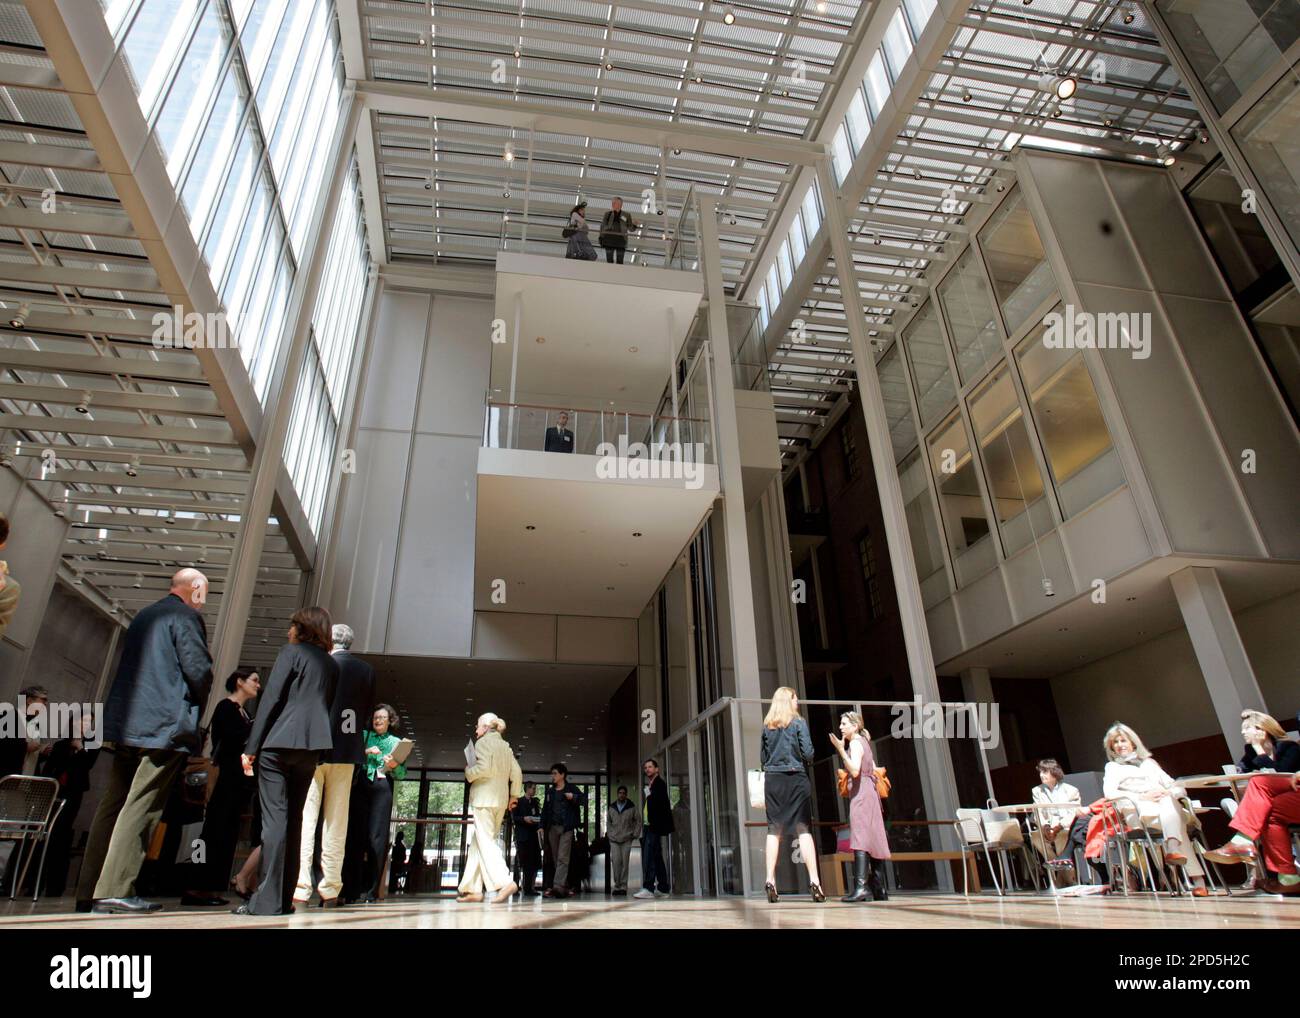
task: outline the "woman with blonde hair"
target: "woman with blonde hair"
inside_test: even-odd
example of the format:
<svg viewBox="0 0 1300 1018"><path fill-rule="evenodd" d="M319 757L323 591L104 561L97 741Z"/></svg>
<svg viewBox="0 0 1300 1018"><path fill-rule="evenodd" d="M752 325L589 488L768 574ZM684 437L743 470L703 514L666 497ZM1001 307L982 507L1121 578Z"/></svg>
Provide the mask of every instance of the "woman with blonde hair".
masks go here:
<svg viewBox="0 0 1300 1018"><path fill-rule="evenodd" d="M764 776L764 792L768 826L766 842L766 892L769 902L775 903L779 898L775 885L777 860L783 835L792 827L797 833L799 847L809 878L811 895L815 902L824 902L825 896L820 886L815 845L811 833L811 787L806 768L815 756L807 723L799 714L797 694L792 687L780 687L775 692L764 722L760 751L760 759Z"/></svg>
<svg viewBox="0 0 1300 1018"><path fill-rule="evenodd" d="M483 901L485 891L496 892L493 903L504 903L519 890L496 840L504 814L514 806L523 789L521 770L510 746L502 737L506 729L505 721L489 711L478 718L475 733L474 762L465 768L466 779L470 784L469 803L474 823L463 876L458 889L457 902Z"/></svg>
<svg viewBox="0 0 1300 1018"><path fill-rule="evenodd" d="M1116 721L1105 734L1104 746L1108 759L1103 778L1103 794L1107 799L1127 799L1137 811L1124 818L1131 826L1153 820L1163 836L1165 862L1171 865L1184 866L1194 885L1192 893L1197 897L1207 896L1202 867L1194 851L1184 855L1182 848L1188 841L1186 819L1179 803L1187 794L1160 766L1134 730Z"/></svg>
<svg viewBox="0 0 1300 1018"><path fill-rule="evenodd" d="M885 829L880 798L876 787L874 758L863 718L857 711L842 713L840 720L840 737L830 733L830 740L841 759L849 778L849 806L851 847L854 857L855 886L853 891L841 898L843 902L883 901L889 899L875 864L891 856Z"/></svg>
<svg viewBox="0 0 1300 1018"><path fill-rule="evenodd" d="M1247 710L1242 713L1242 734L1247 744L1239 766L1242 773L1261 772L1250 780L1239 804L1232 800L1230 828L1235 832L1233 838L1221 847L1206 853L1207 859L1220 864L1254 864L1262 851L1265 865L1277 876L1257 886L1266 891L1289 896L1300 895L1300 878L1291 846L1290 826L1300 824L1300 752L1300 745L1286 738L1286 732L1276 720L1261 711Z"/></svg>

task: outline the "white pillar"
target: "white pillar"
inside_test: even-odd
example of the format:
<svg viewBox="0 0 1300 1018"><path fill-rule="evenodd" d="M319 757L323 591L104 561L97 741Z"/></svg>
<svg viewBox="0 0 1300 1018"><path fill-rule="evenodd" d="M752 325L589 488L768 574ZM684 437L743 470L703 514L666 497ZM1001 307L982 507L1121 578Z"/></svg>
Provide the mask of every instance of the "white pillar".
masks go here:
<svg viewBox="0 0 1300 1018"><path fill-rule="evenodd" d="M1236 750L1241 744L1241 712L1245 709L1266 710L1266 706L1231 611L1214 568L1196 566L1183 569L1171 575L1170 580L1223 734L1230 750Z"/></svg>
<svg viewBox="0 0 1300 1018"><path fill-rule="evenodd" d="M721 512L735 697L755 700L761 697L756 625L740 456L740 440L735 396L716 216L710 199L697 199L700 266L705 279L714 400L713 406L716 454L722 492ZM743 893L756 889L750 830L743 825L752 818L741 764L746 746L756 760L757 725L740 723L760 715L754 706L733 705L736 721L733 726L737 767L743 781L737 789Z"/></svg>
<svg viewBox="0 0 1300 1018"><path fill-rule="evenodd" d="M991 688L991 677L988 668L972 667L959 672L964 698L971 703L995 703L996 699ZM1008 764L1004 742L999 738L996 746L985 750L985 768L1000 768Z"/></svg>
<svg viewBox="0 0 1300 1018"><path fill-rule="evenodd" d="M915 567L899 479L895 466L889 427L858 291L845 217L827 159L818 163L818 175L825 206L825 224L839 281L846 324L849 333L874 474L879 495L914 696L924 703L941 701L918 577ZM927 818L935 820L953 820L958 803L955 778L949 747L944 739L922 739L918 754ZM940 888L953 890L952 871L945 861L936 866Z"/></svg>

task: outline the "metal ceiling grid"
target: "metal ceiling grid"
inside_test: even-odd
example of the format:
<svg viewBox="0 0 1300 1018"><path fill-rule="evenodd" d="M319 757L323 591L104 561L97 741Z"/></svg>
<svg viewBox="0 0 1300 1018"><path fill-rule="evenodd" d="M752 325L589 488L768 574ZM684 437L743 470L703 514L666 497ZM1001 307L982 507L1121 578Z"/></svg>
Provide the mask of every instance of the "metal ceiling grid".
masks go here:
<svg viewBox="0 0 1300 1018"><path fill-rule="evenodd" d="M97 156L23 8L0 4L0 105L7 121L0 136L0 369L0 467L15 470L69 523L60 575L108 612L124 619L158 597L176 568L192 565L204 570L212 582L208 627L214 625L249 477L246 453L239 447L192 350L154 347L153 314L171 306ZM275 527L262 564L265 575L245 647L249 664L266 666L282 639L283 622L296 604L302 574L286 540ZM40 90L15 85L32 66L52 72Z"/></svg>
<svg viewBox="0 0 1300 1018"><path fill-rule="evenodd" d="M926 70L926 84L915 106L903 114L851 222L855 286L876 339L877 360L889 349L898 318L909 316L928 292L927 271L944 268L966 248L971 213L982 213L1014 181L1008 157L1016 142L1084 146L1094 154L1153 160L1188 143L1200 126L1199 116L1135 0L995 0L972 7L941 58ZM810 406L803 391L796 401L774 385L785 465L796 464L844 397L832 388L846 377L841 357L827 370L809 352L847 347L839 285L830 262L811 285L799 311L810 333L801 342L791 335L769 336L772 372L785 378L796 365L815 376L826 390L817 405ZM1078 76L1077 97L1058 106L1038 86L1038 78L1050 69Z"/></svg>

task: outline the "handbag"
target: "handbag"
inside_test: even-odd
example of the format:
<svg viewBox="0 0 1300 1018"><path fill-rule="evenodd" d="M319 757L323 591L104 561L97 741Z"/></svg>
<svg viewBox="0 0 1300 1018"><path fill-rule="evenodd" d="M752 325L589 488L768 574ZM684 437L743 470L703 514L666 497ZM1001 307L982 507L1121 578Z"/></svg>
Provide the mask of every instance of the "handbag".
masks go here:
<svg viewBox="0 0 1300 1018"><path fill-rule="evenodd" d="M873 769L877 792L880 799L884 800L888 798L890 794L892 786L890 779L888 778L886 768L882 766L878 766Z"/></svg>
<svg viewBox="0 0 1300 1018"><path fill-rule="evenodd" d="M851 781L849 773L845 768L837 768L836 775L837 791L840 798L851 798Z"/></svg>
<svg viewBox="0 0 1300 1018"><path fill-rule="evenodd" d="M567 226L562 229L562 237L566 239L570 238L577 232L575 228Z"/></svg>
<svg viewBox="0 0 1300 1018"><path fill-rule="evenodd" d="M758 809L765 809L765 774L760 768L747 771L749 799L751 808Z"/></svg>

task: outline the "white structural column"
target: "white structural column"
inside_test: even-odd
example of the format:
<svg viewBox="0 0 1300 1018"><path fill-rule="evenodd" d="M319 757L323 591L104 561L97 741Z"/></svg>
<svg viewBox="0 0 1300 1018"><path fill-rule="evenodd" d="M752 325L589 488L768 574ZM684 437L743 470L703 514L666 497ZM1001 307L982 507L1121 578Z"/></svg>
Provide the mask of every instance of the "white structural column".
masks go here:
<svg viewBox="0 0 1300 1018"><path fill-rule="evenodd" d="M879 495L914 697L925 703L941 701L918 577L916 572L899 479L895 467L889 428L858 290L845 216L827 159L818 164L819 181L826 208L824 221L839 282L846 324L849 333L874 474ZM954 769L946 740L922 738L917 752L928 819L951 820L958 805ZM953 889L951 869L945 861L936 867L941 889Z"/></svg>
<svg viewBox="0 0 1300 1018"><path fill-rule="evenodd" d="M1233 750L1240 745L1241 712L1245 709L1266 710L1264 700L1215 569L1210 567L1192 566L1174 573L1170 579L1189 636L1228 747Z"/></svg>
<svg viewBox="0 0 1300 1018"><path fill-rule="evenodd" d="M971 703L976 704L983 703L992 704L996 702L991 685L991 675L987 668L973 667L960 671L960 676L964 698ZM985 768L999 768L1007 765L1006 749L1002 739L998 738L995 746L987 747L984 754Z"/></svg>
<svg viewBox="0 0 1300 1018"><path fill-rule="evenodd" d="M720 254L716 214L710 199L696 199L700 263L704 276L712 370L714 424L717 462L722 493L722 522L735 697L745 699L761 699L757 635L740 454L740 440ZM747 790L744 785L743 750L747 740L755 745L759 732L745 729L738 713L733 714L733 732L739 811L743 894L755 889L749 830L742 825L750 818Z"/></svg>
<svg viewBox="0 0 1300 1018"><path fill-rule="evenodd" d="M215 675L225 676L238 666L278 476L280 472L291 415L300 382L313 313L323 277L331 235L362 110L351 89L344 96L345 109L335 147L322 208L314 226L308 257L299 270L302 275L296 299L289 312L292 324L279 387L268 400L267 410L262 419L252 468L250 489L232 554L213 648ZM210 704L225 694L216 682Z"/></svg>

